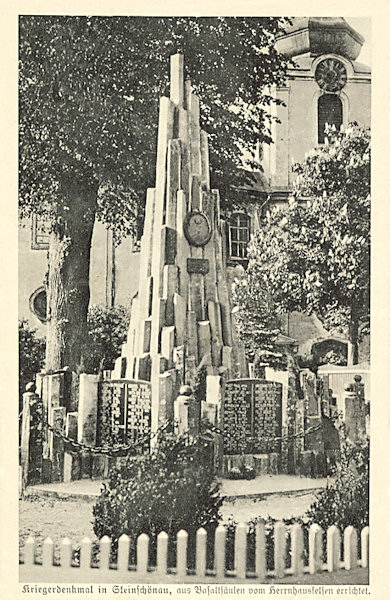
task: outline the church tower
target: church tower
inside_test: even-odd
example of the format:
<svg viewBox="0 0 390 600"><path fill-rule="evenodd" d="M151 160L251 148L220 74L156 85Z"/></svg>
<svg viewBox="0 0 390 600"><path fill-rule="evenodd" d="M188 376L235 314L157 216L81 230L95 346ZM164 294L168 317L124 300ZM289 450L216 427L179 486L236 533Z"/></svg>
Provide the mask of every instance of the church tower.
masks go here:
<svg viewBox="0 0 390 600"><path fill-rule="evenodd" d="M371 74L369 66L356 62L365 39L350 26L344 18L324 17L302 17L294 19L285 33L277 42L277 49L295 63L288 71L285 86L274 88L271 93L285 104L272 106L273 114L281 122L272 124L272 134L273 144L263 147L263 166L264 170L263 191L268 193L272 205L284 203L291 192L295 177L291 167L293 163L302 162L309 151L316 146L324 143L325 123L333 124L337 129L353 121L362 126L369 126L371 113Z"/></svg>

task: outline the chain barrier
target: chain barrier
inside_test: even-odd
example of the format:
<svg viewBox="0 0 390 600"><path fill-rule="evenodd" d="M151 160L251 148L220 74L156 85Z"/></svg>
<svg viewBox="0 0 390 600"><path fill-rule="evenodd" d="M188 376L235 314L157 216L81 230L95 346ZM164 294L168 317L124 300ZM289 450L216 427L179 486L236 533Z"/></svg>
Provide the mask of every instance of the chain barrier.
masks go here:
<svg viewBox="0 0 390 600"><path fill-rule="evenodd" d="M155 432L147 434L135 442L124 444L117 444L113 446L93 446L71 439L62 432L44 420L43 425L56 436L63 440L67 445L67 452L75 451L76 452L83 451L98 455L104 455L114 457L125 456L131 452L145 445L167 429L173 423L167 422ZM252 438L262 442L275 442L291 440L306 436L322 428L322 422L317 425L313 426L306 430L302 430L294 434L286 435L277 437L257 438ZM209 432L221 435L225 438L231 438L232 435L208 423L207 430L200 433L200 438ZM250 436L247 441L251 441Z"/></svg>
<svg viewBox="0 0 390 600"><path fill-rule="evenodd" d="M56 436L63 440L67 446L66 451L69 452L73 451L78 452L83 451L98 455L104 455L112 457L127 456L131 451L136 450L140 447L144 446L168 428L170 424L168 422L158 429L152 434L150 433L143 436L135 442L122 444L116 444L112 446L92 446L82 442L79 442L70 438L50 424L44 418L43 423L44 427Z"/></svg>

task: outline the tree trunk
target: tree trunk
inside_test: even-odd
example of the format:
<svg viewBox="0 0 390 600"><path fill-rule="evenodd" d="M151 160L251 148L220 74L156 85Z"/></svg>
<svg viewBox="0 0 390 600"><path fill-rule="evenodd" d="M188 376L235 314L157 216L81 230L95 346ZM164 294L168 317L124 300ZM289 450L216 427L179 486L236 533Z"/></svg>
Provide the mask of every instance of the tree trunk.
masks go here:
<svg viewBox="0 0 390 600"><path fill-rule="evenodd" d="M83 355L85 350L87 337L87 315L90 296L89 281L90 259L90 250L97 203L97 186L89 187L67 179L62 185L62 201L57 211L57 215L50 238L47 304L46 370L50 372L67 366L73 371L83 371Z"/></svg>

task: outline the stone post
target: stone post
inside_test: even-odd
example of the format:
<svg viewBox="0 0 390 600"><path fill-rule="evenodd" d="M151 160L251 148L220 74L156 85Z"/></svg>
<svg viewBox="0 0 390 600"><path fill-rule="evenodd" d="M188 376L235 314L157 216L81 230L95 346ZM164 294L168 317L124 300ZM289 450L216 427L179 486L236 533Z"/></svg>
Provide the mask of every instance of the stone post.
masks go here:
<svg viewBox="0 0 390 600"><path fill-rule="evenodd" d="M79 395L77 435L78 442L82 442L91 446L96 446L97 426L98 388L99 375L85 374L80 374ZM88 477L92 474L92 456L86 453L81 455L81 475Z"/></svg>
<svg viewBox="0 0 390 600"><path fill-rule="evenodd" d="M35 392L36 387L34 383L29 383L26 387L26 391L23 395L23 409L21 431L21 461L22 477L20 495L22 496L28 483L29 459L30 427L31 414L30 410L31 402L39 397Z"/></svg>
<svg viewBox="0 0 390 600"><path fill-rule="evenodd" d="M366 410L363 397L357 395L353 384L345 386L345 392L343 396L344 414L345 429L346 437L353 442L356 442L364 438L366 434Z"/></svg>

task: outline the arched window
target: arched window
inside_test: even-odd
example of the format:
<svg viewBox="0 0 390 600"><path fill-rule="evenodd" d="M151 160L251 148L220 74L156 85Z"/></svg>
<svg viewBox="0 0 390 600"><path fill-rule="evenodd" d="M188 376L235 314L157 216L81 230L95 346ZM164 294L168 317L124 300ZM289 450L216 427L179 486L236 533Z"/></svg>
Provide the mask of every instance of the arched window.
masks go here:
<svg viewBox="0 0 390 600"><path fill-rule="evenodd" d="M229 252L230 258L245 259L247 258L247 247L250 236L250 217L244 213L234 213L230 218L229 223L228 236Z"/></svg>
<svg viewBox="0 0 390 600"><path fill-rule="evenodd" d="M325 124L334 125L338 131L343 122L343 109L342 102L338 95L334 94L322 94L318 100L318 143L323 144L325 141Z"/></svg>

